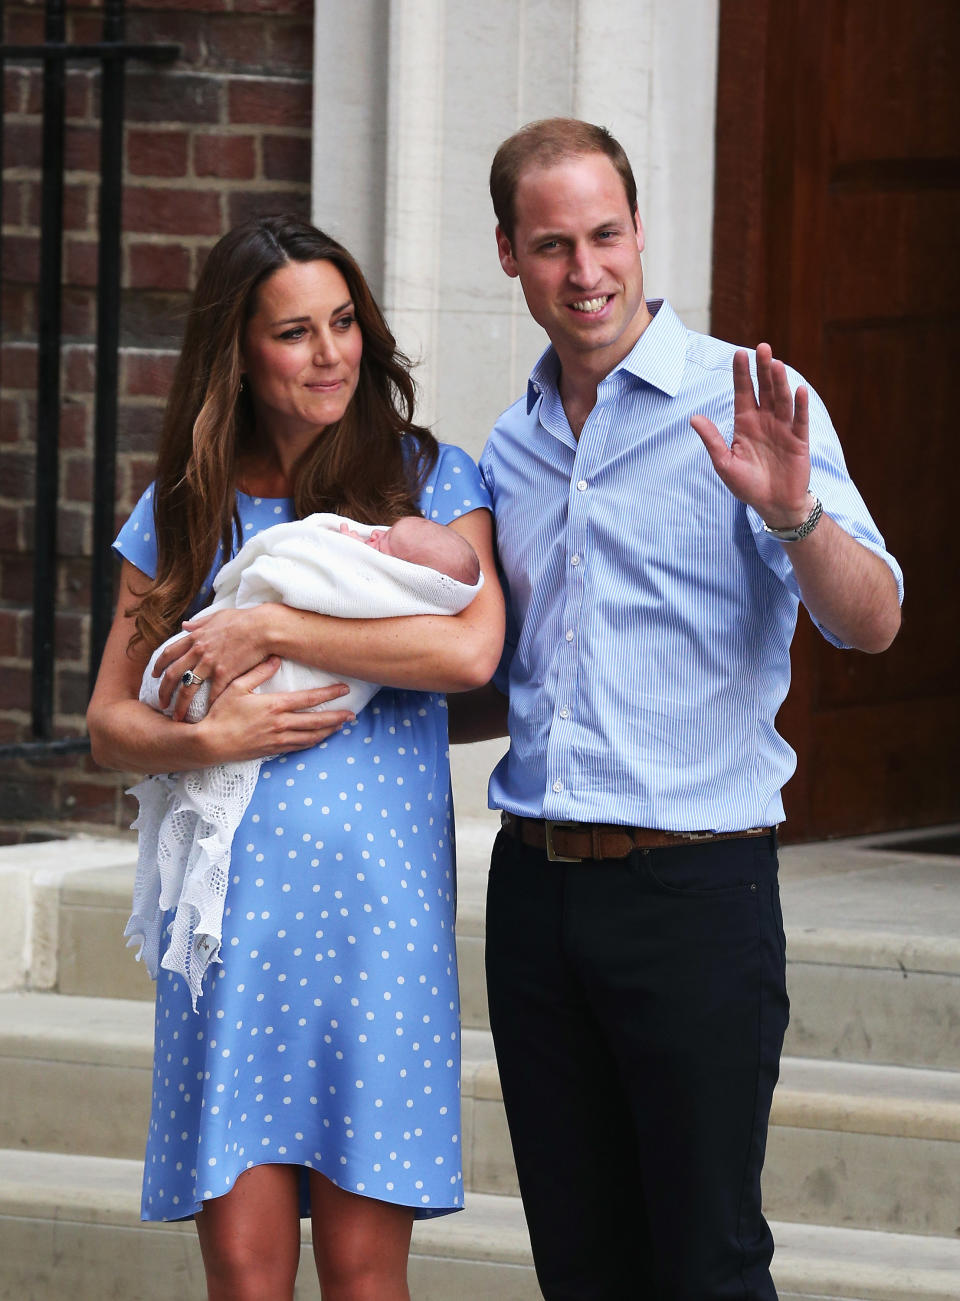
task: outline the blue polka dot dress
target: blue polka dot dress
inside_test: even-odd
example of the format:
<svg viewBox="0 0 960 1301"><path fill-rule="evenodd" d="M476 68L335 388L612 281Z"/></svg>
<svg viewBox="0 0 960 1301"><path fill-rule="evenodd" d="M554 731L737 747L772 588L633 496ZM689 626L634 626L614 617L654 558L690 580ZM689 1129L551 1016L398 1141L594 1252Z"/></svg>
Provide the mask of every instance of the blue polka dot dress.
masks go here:
<svg viewBox="0 0 960 1301"><path fill-rule="evenodd" d="M309 1215L309 1168L355 1193L414 1208L417 1218L447 1213L462 1207L459 1092L459 1007L455 949L455 879L445 700L443 695L383 688L349 727L314 748L264 761L252 800L235 835L219 965L210 966L195 1014L184 981L161 969L157 990L152 1108L147 1144L141 1213L146 1220L177 1220L196 1214L204 1200L226 1193L245 1169L270 1162L301 1166L301 1215ZM426 516L443 523L490 503L474 463L460 449L441 444L441 455L418 503ZM116 549L146 574L155 573L151 490L147 491L117 538ZM238 496L244 538L293 516L291 502Z"/></svg>

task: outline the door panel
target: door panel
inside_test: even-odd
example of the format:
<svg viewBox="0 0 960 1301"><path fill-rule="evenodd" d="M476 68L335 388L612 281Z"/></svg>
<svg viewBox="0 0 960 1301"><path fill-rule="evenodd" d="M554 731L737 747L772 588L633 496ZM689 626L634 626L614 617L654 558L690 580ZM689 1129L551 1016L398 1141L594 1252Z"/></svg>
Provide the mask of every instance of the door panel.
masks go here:
<svg viewBox="0 0 960 1301"><path fill-rule="evenodd" d="M960 343L960 263L955 252L960 222L960 9L955 0L908 5L890 0L721 0L712 331L751 345L763 339L801 370L824 398L841 439L850 470L906 576L904 626L894 647L879 658L834 650L817 635L803 613L793 649L793 687L778 724L799 753L799 772L785 791L789 835L800 840L960 819L960 631L957 610L960 534L953 505L957 462L956 378Z"/></svg>

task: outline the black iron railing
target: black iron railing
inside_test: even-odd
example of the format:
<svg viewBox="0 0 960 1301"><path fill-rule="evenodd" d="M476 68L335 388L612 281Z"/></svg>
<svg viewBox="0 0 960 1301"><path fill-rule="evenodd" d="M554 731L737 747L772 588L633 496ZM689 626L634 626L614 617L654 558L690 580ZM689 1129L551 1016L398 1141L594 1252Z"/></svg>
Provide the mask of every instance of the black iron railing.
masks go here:
<svg viewBox="0 0 960 1301"><path fill-rule="evenodd" d="M115 493L123 161L124 72L128 59L167 63L180 55L179 45L131 43L124 40L124 0L104 0L102 40L95 43L67 43L65 0L46 0L43 44L0 44L0 102L7 62L42 61L43 110L39 301L33 607L32 740L0 747L0 757L34 757L88 749L88 738L53 738L61 321L66 65L72 61L97 61L101 64L100 173L94 445L93 525L90 612L90 682L92 686L112 617L113 589L112 537ZM4 161L0 134L0 174ZM2 230L2 194L0 190L0 226Z"/></svg>

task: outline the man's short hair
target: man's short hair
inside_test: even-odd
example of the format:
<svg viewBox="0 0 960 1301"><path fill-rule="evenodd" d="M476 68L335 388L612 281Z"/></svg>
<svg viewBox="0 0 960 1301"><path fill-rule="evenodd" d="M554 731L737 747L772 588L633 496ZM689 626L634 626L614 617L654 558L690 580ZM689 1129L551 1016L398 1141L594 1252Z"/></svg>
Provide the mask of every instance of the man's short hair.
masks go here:
<svg viewBox="0 0 960 1301"><path fill-rule="evenodd" d="M498 223L512 245L515 225L515 194L520 177L527 168L547 168L571 158L596 153L604 154L611 162L622 180L631 216L635 213L637 206L637 189L631 166L623 148L606 128L572 118L555 117L528 123L501 144L494 157L490 175L490 191Z"/></svg>

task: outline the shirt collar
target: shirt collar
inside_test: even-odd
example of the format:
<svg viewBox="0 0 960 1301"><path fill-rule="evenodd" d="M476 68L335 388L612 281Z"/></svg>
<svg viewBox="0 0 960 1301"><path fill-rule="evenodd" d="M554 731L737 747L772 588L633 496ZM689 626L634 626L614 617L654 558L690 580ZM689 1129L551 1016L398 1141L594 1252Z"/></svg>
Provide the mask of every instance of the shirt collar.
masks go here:
<svg viewBox="0 0 960 1301"><path fill-rule="evenodd" d="M665 299L647 300L652 319L630 352L605 378L604 382L619 372L625 372L673 397L680 392L686 361L688 330ZM539 358L530 374L527 387L526 405L528 416L544 390L556 389L559 375L559 362L551 344Z"/></svg>

